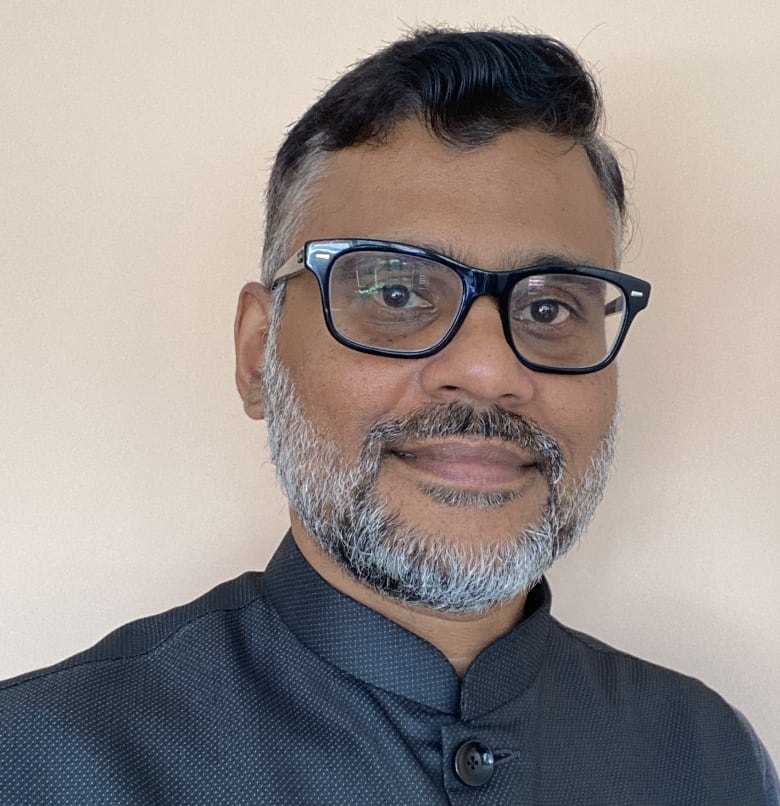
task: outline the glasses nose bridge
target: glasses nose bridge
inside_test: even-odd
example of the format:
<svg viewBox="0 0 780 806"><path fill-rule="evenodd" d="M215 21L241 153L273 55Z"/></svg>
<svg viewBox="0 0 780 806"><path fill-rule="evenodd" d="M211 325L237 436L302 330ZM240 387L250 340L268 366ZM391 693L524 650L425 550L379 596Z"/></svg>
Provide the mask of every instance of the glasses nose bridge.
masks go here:
<svg viewBox="0 0 780 806"><path fill-rule="evenodd" d="M507 307L506 300L507 293L511 292L512 280L515 273L491 271L464 266L458 266L458 272L461 276L464 288L461 312L458 318L457 324L447 340L448 343L460 329L469 313L474 302L479 298L485 296L496 300L497 308L496 312L499 316L506 341L516 354L516 350L508 328L506 311Z"/></svg>
<svg viewBox="0 0 780 806"><path fill-rule="evenodd" d="M509 279L507 272L497 272L480 269L463 267L460 272L464 282L465 300L465 307L468 309L476 298L483 296L495 297L499 302L502 298Z"/></svg>
<svg viewBox="0 0 780 806"><path fill-rule="evenodd" d="M460 325L476 299L483 296L491 297L496 300L499 314L507 341L512 345L506 321L506 303L507 289L511 289L511 282L514 274L510 272L500 272L464 267L461 274L464 284L464 297Z"/></svg>

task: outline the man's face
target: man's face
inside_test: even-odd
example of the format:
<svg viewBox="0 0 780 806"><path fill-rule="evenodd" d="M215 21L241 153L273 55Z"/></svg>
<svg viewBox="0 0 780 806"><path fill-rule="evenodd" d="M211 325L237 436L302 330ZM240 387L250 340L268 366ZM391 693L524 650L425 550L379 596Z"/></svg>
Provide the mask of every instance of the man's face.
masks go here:
<svg viewBox="0 0 780 806"><path fill-rule="evenodd" d="M478 298L454 339L439 353L419 360L366 355L337 343L326 330L316 279L307 271L287 283L281 326L272 343L271 371L284 374L293 388L270 390L274 380L266 372L267 404L272 442L284 450L299 417L305 421L305 450L288 450L283 462L300 464L297 474L280 466L281 478L294 508L293 525L316 536L330 520L355 521L351 500L362 497L370 502L371 516L362 522L361 530L390 530L415 544L406 556L419 555L421 543L457 552L461 559L491 571L490 557L505 563L507 545L521 546L549 512L551 497L572 498L572 490L583 481L572 516L581 521L599 495L610 450L604 446L617 405L615 368L580 376L535 373L520 363L505 340L495 300ZM387 145L349 148L330 157L296 248L306 240L367 237L425 246L480 268L499 271L533 264L543 254L587 265L614 267L613 217L583 150L551 136L528 132L506 134L492 145L469 151L455 150L431 138L423 127L410 123L399 126ZM341 478L342 512L336 513L327 490L332 472ZM332 545L325 547L348 565L357 548ZM540 550L534 577L548 566L556 551ZM514 437L505 438L485 423L495 415ZM459 433L446 422L464 414L473 424ZM293 395L300 411L286 417L277 410ZM598 456L604 459L596 481L587 471ZM398 580L384 586L404 598L416 598L408 590L398 593ZM547 437L553 438L552 456L544 454ZM310 498L318 503L305 514L303 501ZM394 535L384 535L386 545L392 545ZM447 610L457 606L428 602Z"/></svg>

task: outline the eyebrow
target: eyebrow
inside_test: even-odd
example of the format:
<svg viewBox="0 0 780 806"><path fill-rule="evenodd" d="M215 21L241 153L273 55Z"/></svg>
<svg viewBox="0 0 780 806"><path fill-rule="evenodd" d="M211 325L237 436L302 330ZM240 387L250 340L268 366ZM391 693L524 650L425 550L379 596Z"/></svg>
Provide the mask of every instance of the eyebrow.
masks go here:
<svg viewBox="0 0 780 806"><path fill-rule="evenodd" d="M569 268L580 267L611 268L602 265L598 262L586 258L580 259L568 253L539 250L518 250L505 253L501 258L500 265L506 268L490 269L494 271L504 271L519 270L532 267L556 267ZM431 241L422 241L415 244L424 248L475 268L485 268L471 262L461 249L453 245L447 246L441 242Z"/></svg>
<svg viewBox="0 0 780 806"><path fill-rule="evenodd" d="M541 267L554 266L566 268L583 267L599 267L598 263L588 259L578 259L570 254L544 251L515 253L508 255L509 270L514 269L521 269L529 267Z"/></svg>

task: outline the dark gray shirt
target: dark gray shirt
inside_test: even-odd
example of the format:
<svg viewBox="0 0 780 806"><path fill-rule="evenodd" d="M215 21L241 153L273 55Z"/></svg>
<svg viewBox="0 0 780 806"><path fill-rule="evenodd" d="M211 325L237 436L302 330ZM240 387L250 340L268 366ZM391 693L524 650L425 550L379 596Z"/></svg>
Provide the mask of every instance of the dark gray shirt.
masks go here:
<svg viewBox="0 0 780 806"><path fill-rule="evenodd" d="M550 616L550 592L545 582L532 591L523 623L480 653L461 682L436 648L331 588L307 565L288 534L264 574L250 573L219 587L189 605L122 627L90 650L55 666L0 685L0 804L84 806L91 804L335 804L349 806L468 804L727 806L777 803L769 761L745 724L726 703L702 684L631 657L564 627Z"/></svg>

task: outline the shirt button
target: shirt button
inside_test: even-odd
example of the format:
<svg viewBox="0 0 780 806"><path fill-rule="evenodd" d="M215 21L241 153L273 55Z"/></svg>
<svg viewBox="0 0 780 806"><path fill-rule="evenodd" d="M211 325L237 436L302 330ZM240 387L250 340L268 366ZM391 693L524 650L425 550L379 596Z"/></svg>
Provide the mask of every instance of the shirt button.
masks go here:
<svg viewBox="0 0 780 806"><path fill-rule="evenodd" d="M455 773L462 783L471 787L479 787L491 779L494 769L494 755L488 746L476 740L471 740L462 744L455 753L454 760Z"/></svg>

